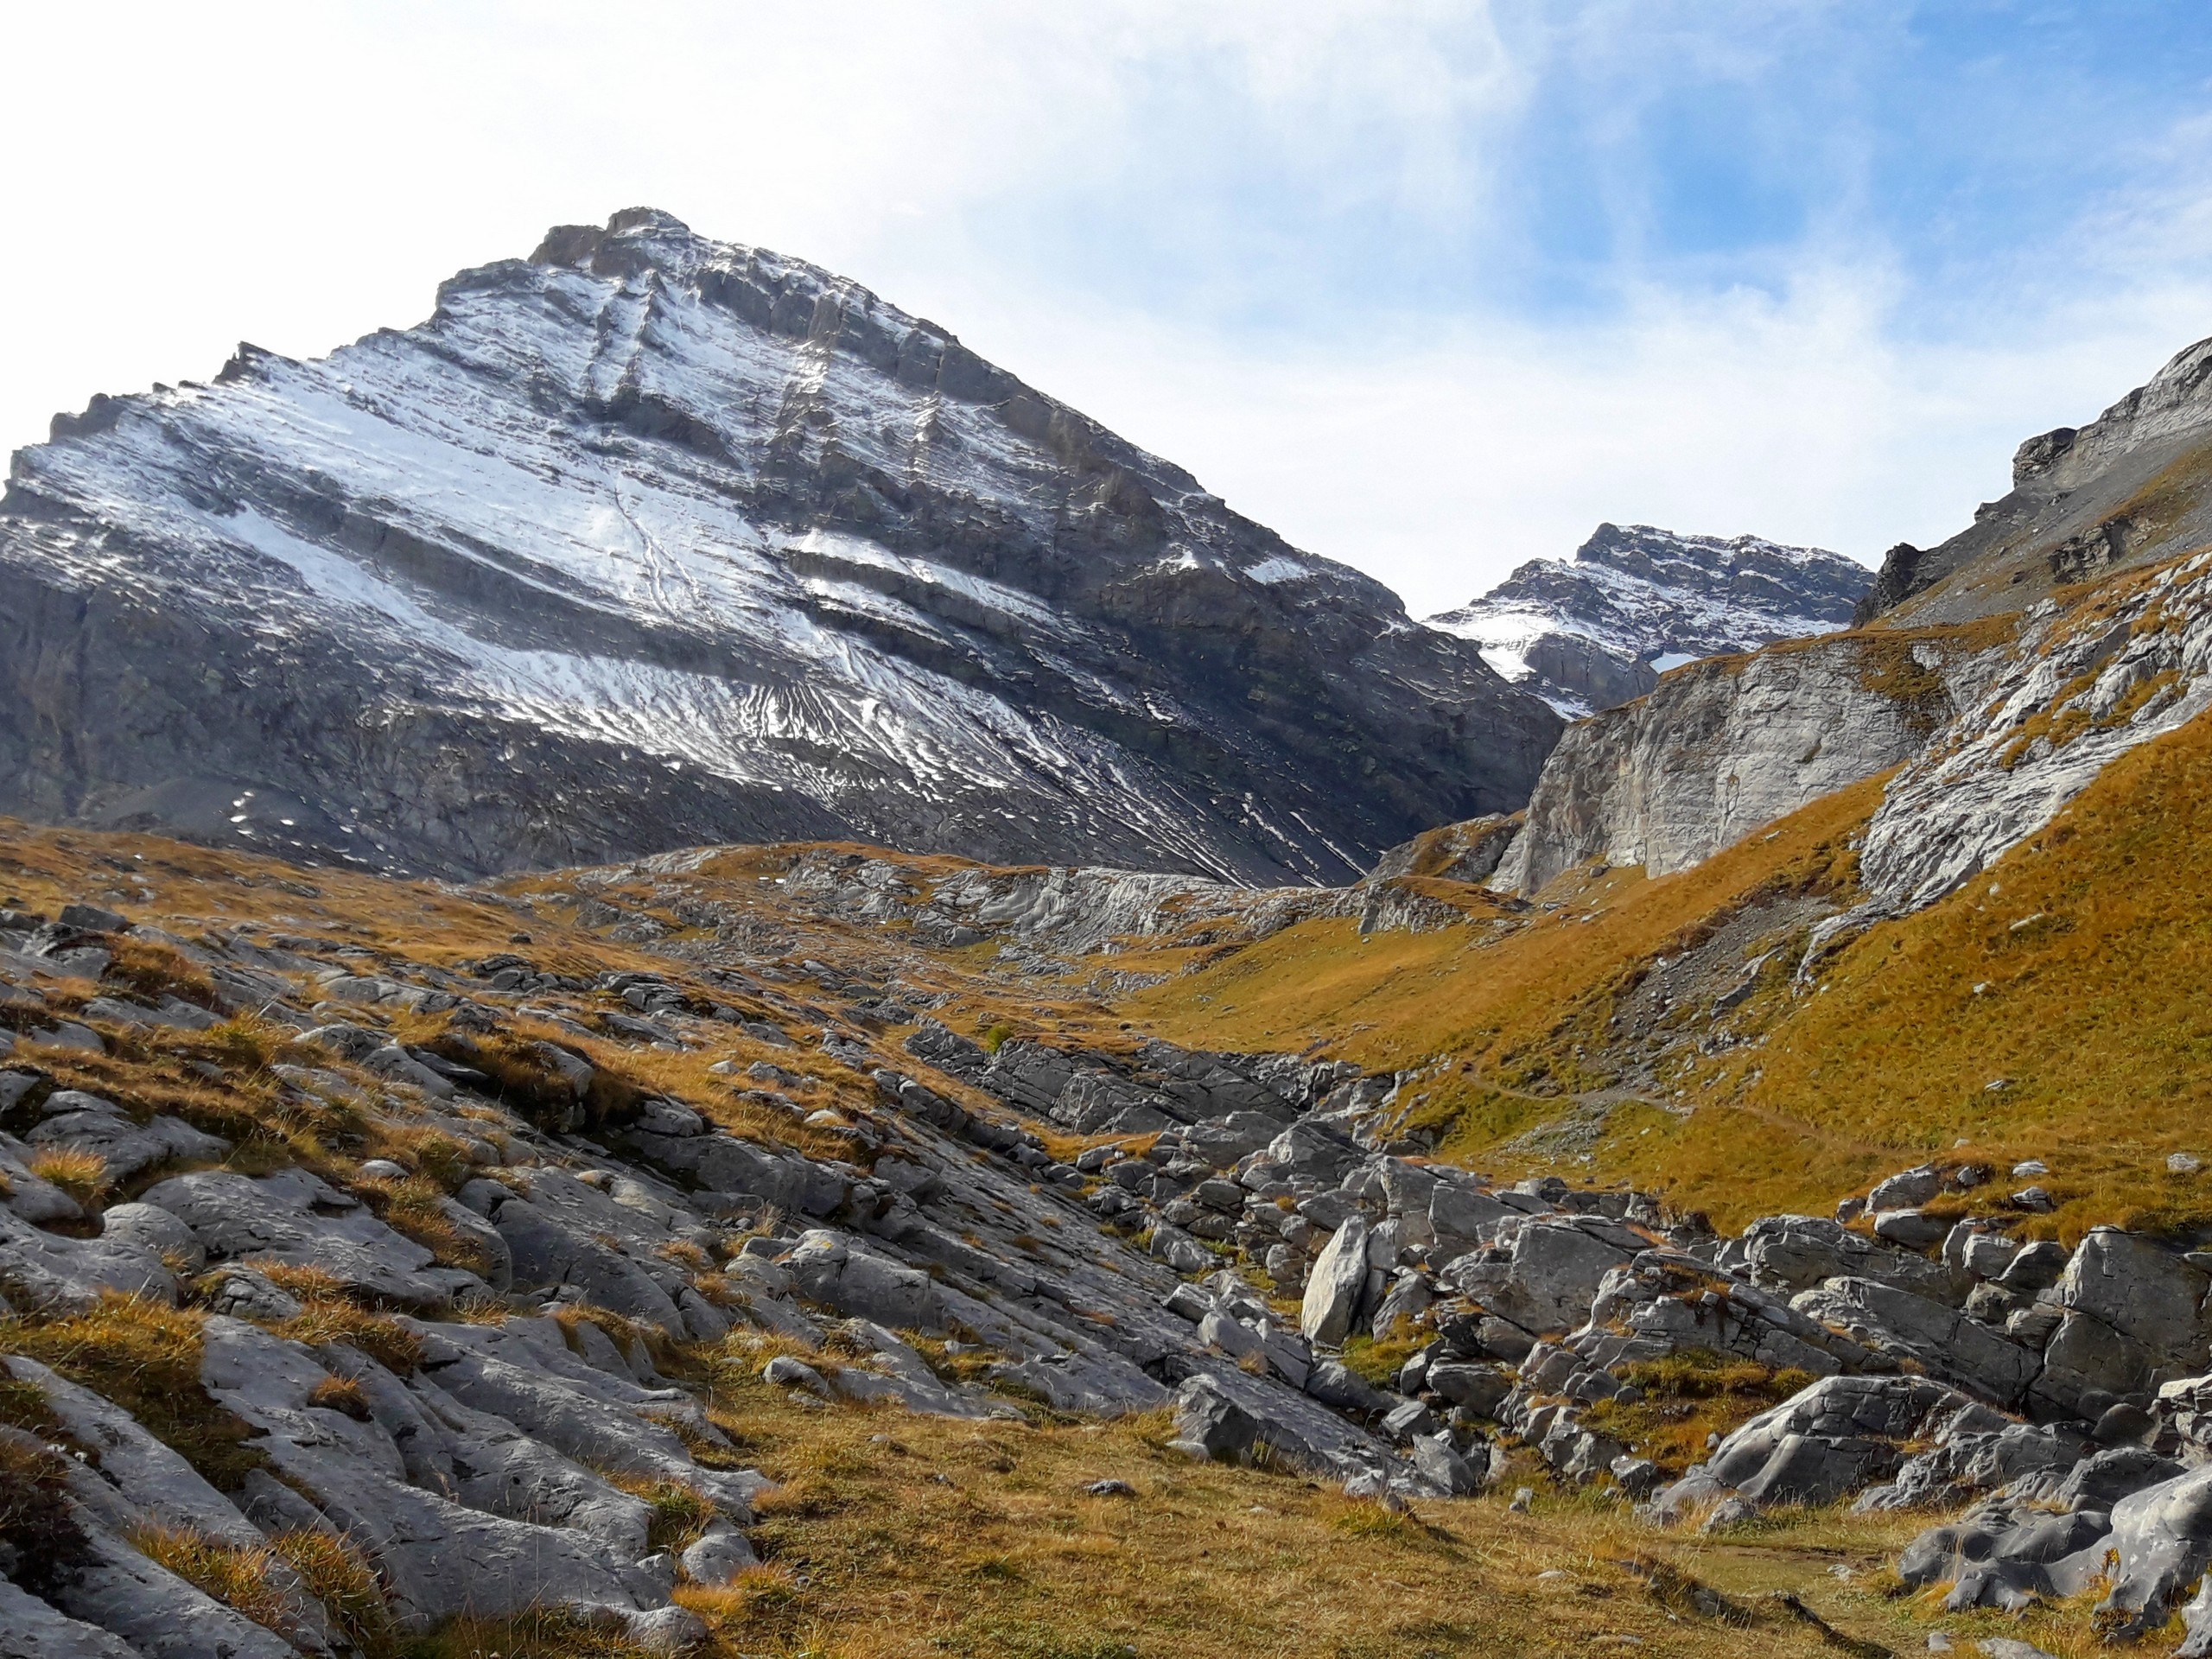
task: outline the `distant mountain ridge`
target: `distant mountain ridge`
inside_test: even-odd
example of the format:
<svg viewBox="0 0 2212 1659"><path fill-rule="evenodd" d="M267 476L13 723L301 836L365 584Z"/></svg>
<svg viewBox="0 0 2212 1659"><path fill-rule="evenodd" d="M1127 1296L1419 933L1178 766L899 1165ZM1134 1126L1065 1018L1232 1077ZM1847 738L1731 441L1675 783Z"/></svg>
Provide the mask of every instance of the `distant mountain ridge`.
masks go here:
<svg viewBox="0 0 2212 1659"><path fill-rule="evenodd" d="M1840 555L1815 548L1788 546L1749 535L1728 538L1602 523L1570 560L1534 559L1468 606L1427 619L1427 626L1475 642L1491 667L1572 718L1620 704L1649 691L1662 669L1699 658L1750 650L1775 640L1831 631L1849 625L1854 606L1873 582L1873 572Z"/></svg>
<svg viewBox="0 0 2212 1659"><path fill-rule="evenodd" d="M1013 862L1103 863L1268 882L1351 880L1382 850L1433 825L1521 805L1560 728L1542 702L1502 683L1471 645L1414 624L1389 589L1236 515L1195 481L843 278L771 251L714 242L644 208L550 232L539 250L448 280L430 320L302 363L245 346L214 382L95 402L14 460L0 525L0 810L38 820L150 828L279 854L454 875L624 857L697 842L846 837Z"/></svg>

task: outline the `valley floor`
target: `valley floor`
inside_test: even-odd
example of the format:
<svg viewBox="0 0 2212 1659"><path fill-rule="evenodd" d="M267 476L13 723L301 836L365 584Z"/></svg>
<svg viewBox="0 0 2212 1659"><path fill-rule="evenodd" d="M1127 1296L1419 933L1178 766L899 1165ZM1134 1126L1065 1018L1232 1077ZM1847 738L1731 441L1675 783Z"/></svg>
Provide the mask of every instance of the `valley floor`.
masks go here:
<svg viewBox="0 0 2212 1659"><path fill-rule="evenodd" d="M300 868L146 837L0 826L0 929L83 904L128 913L127 935L55 933L0 1006L17 1069L223 1141L124 1173L57 1147L21 1164L10 1202L60 1192L46 1234L81 1242L166 1178L309 1171L422 1248L417 1270L474 1281L504 1247L464 1211L499 1204L564 1170L612 1192L626 1179L606 1152L667 1102L707 1133L842 1174L838 1221L895 1197L882 1172L976 1162L971 1226L938 1282L991 1298L1012 1319L982 1354L918 1330L820 1325L762 1289L804 1241L796 1208L731 1215L720 1236L672 1211L653 1245L602 1235L685 1300L658 1328L646 1306L547 1301L579 1360L622 1343L647 1386L675 1382L706 1412L677 1454L762 1482L745 1527L759 1564L674 1586L716 1658L956 1654L1044 1659L1173 1655L1878 1654L2002 1636L2071 1656L2092 1649L2085 1603L1948 1614L1890 1567L1929 1515L1777 1508L1715 1537L1650 1527L1618 1491L1566 1482L1508 1433L1478 1495L1346 1497L1340 1475L1193 1461L1159 1389L1102 1415L1020 1380L1022 1319L1138 1330L1177 1278L1156 1262L1087 1260L1102 1160L1149 1147L1158 1127L1059 1104L958 1154L885 1103L912 1072L937 1123L983 1120L1062 1054L1136 1066L1155 1037L1198 1051L1292 1055L1373 1140L1507 1179L1564 1171L1586 1187L1640 1185L1729 1227L1768 1211L1813 1211L1914 1160L2050 1162L2053 1205L2013 1215L2003 1185L1947 1192L1931 1216L2005 1215L2018 1237L2077 1238L2105 1220L2187 1234L2212 1211L2170 1155L2201 1147L2199 1020L2212 980L2192 919L2212 906L2212 734L2190 727L2114 766L2067 816L1955 899L1808 952L1813 928L1854 903L1854 841L1878 783L1828 798L1681 877L1583 870L1526 905L1460 883L1414 877L1341 893L1250 893L1104 873L1003 871L847 847L718 849L460 888ZM332 1365L358 1347L410 1378L423 1340L460 1332L401 1296L281 1262L249 1287L171 1256L180 1342L216 1341L242 1317ZM337 1619L333 1656L512 1659L645 1652L646 1638L561 1613L448 1615L410 1624ZM1670 1477L1774 1399L1779 1372L1755 1365L1726 1389L1605 1419ZM36 1299L7 1274L0 1347L100 1389L118 1375L98 1343L56 1337L118 1304ZM696 1542L711 1503L622 1478L654 1510L656 1548ZM497 1325L537 1306L517 1291L457 1293L447 1319ZM243 1607L238 1554L191 1561L170 1548L174 1571ZM1298 1325L1297 1303L1247 1252L1255 1326ZM1411 1344L1353 1338L1344 1362L1389 1383ZM760 1376L781 1352L831 1376L828 1399ZM584 1065L572 1116L543 1069L549 1042ZM246 1469L196 1441L187 1458L228 1493ZM1036 1269L1092 1274L1077 1299L1039 1300ZM50 1422L0 1387L0 1438ZM657 1215L683 1195L642 1173L632 1211ZM380 1050L304 1037L356 1019ZM1191 1242L1185 1285L1230 1250ZM891 1387L944 1414L865 1403ZM0 1546L30 1522L0 1497Z"/></svg>

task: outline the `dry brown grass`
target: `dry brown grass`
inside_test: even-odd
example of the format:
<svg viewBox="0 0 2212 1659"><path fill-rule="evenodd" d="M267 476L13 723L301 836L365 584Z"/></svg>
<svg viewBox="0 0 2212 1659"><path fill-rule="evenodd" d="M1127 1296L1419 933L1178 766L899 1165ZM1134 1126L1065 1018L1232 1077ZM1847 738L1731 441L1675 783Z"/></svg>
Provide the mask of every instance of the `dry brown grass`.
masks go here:
<svg viewBox="0 0 2212 1659"><path fill-rule="evenodd" d="M443 1208L449 1198L445 1187L427 1175L415 1174L398 1179L356 1179L350 1184L353 1195L364 1200L384 1223L429 1250L441 1266L458 1268L482 1275L489 1274L495 1264L491 1252L471 1233L458 1226Z"/></svg>
<svg viewBox="0 0 2212 1659"><path fill-rule="evenodd" d="M219 1006L213 984L204 971L173 947L164 944L128 937L118 937L110 946L111 957L107 976L122 982L128 989L156 1003L164 996L173 996L212 1011Z"/></svg>
<svg viewBox="0 0 2212 1659"><path fill-rule="evenodd" d="M1649 1149L1608 1148L1600 1163L1624 1169L1656 1153L1700 1188L1720 1188L1751 1145L1777 1158L1852 1140L1878 1150L1859 1162L1858 1178L1936 1154L2005 1166L2032 1156L2050 1165L2058 1213L2026 1221L2020 1230L2074 1240L2099 1221L2158 1230L2185 1230L2212 1222L2212 1178L2170 1173L2164 1161L2175 1151L2212 1159L2205 1125L2212 1100L2212 723L2202 719L2115 762L2056 822L1950 898L1909 919L1878 927L1850 946L1821 976L1828 989L1778 1014L1757 1055L1725 1068L1715 1095L1736 1101L1655 1133ZM1999 1206L2013 1183L2000 1181L1974 1195L1974 1210ZM1851 1189L1830 1160L1815 1160L1834 1193Z"/></svg>
<svg viewBox="0 0 2212 1659"><path fill-rule="evenodd" d="M1807 1373L1718 1355L1705 1350L1684 1350L1656 1362L1641 1363L1624 1370L1621 1378L1641 1389L1645 1397L1633 1405L1611 1400L1597 1402L1586 1415L1591 1426L1632 1446L1671 1475L1679 1475L1706 1456L1710 1436L1725 1436L1750 1419L1809 1385L1814 1379Z"/></svg>
<svg viewBox="0 0 2212 1659"><path fill-rule="evenodd" d="M97 1206L110 1187L106 1160L97 1153L75 1147L48 1147L35 1151L27 1166L32 1174L58 1188L87 1208Z"/></svg>
<svg viewBox="0 0 2212 1659"><path fill-rule="evenodd" d="M1797 1589L1842 1629L1901 1650L1923 1647L1930 1610L1884 1598L1874 1586L1883 1564L1920 1522L1822 1515L1792 1517L1744 1541L1659 1535L1587 1496L1541 1497L1532 1516L1506 1513L1516 1471L1495 1496L1395 1513L1298 1477L1195 1464L1165 1447L1173 1428L1162 1419L1054 1426L950 1423L845 1406L808 1408L757 1382L758 1357L716 1370L716 1416L744 1425L750 1455L782 1485L765 1499L753 1535L766 1561L731 1587L684 1589L678 1598L714 1626L715 1656L816 1655L816 1659L921 1659L921 1656L1243 1656L1262 1652L1370 1656L1581 1654L1632 1636L1644 1652L1694 1659L1822 1653L1820 1637L1758 1599L1771 1583ZM1748 1628L1681 1615L1618 1563L1652 1554L1754 1606ZM1136 1498L1090 1498L1082 1488L1106 1477L1129 1481ZM1859 1576L1848 1584L1826 1572L1840 1563Z"/></svg>
<svg viewBox="0 0 2212 1659"><path fill-rule="evenodd" d="M422 1338L409 1326L390 1314L361 1306L334 1277L318 1269L263 1262L257 1269L303 1304L302 1313L271 1327L277 1335L313 1346L344 1343L403 1376L411 1375L421 1364L424 1351Z"/></svg>
<svg viewBox="0 0 2212 1659"><path fill-rule="evenodd" d="M373 1571L350 1544L321 1531L291 1531L275 1535L270 1548L293 1570L308 1592L321 1602L334 1627L364 1659L390 1659L399 1646L389 1609Z"/></svg>
<svg viewBox="0 0 2212 1659"><path fill-rule="evenodd" d="M194 1531L162 1527L144 1527L130 1534L130 1543L149 1559L266 1629L284 1634L292 1624L288 1597L270 1576L275 1554L268 1545L249 1548L229 1545Z"/></svg>
<svg viewBox="0 0 2212 1659"><path fill-rule="evenodd" d="M236 1491L248 1472L266 1460L251 1444L252 1430L209 1397L200 1381L201 1316L191 1309L172 1309L155 1301L126 1298L111 1293L92 1311L48 1323L17 1318L0 1320L0 1351L26 1354L125 1408L157 1438L175 1449L219 1489Z"/></svg>
<svg viewBox="0 0 2212 1659"><path fill-rule="evenodd" d="M648 1538L649 1548L679 1553L696 1541L718 1513L711 1499L694 1487L682 1481L609 1472L602 1476L613 1485L646 1503L651 1510Z"/></svg>

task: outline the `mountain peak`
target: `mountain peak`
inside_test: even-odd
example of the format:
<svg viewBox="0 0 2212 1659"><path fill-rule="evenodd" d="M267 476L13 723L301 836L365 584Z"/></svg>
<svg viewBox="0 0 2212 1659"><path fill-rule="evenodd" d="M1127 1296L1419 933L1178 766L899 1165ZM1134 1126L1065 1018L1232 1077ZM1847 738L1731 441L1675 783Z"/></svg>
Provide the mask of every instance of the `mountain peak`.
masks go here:
<svg viewBox="0 0 2212 1659"><path fill-rule="evenodd" d="M33 818L142 824L284 854L461 874L736 840L861 839L1012 861L1111 863L1268 881L1346 879L1419 830L1520 805L1559 728L1550 710L1502 683L1471 645L1412 625L1389 590L1233 513L1192 478L847 280L784 255L702 237L667 213L642 207L549 233L533 257L467 270L442 284L432 318L302 362L246 348L214 385L101 401L17 456L0 517L0 568L22 601L0 668L0 810Z"/></svg>
<svg viewBox="0 0 2212 1659"><path fill-rule="evenodd" d="M1536 558L1517 568L1507 581L1464 607L1428 619L1428 626L1476 642L1491 667L1572 718L1643 696L1664 670L1700 657L1751 649L1776 639L1824 632L1846 626L1873 574L1847 557L1817 548L1786 545L1747 534L1728 538L1602 522L1569 560Z"/></svg>

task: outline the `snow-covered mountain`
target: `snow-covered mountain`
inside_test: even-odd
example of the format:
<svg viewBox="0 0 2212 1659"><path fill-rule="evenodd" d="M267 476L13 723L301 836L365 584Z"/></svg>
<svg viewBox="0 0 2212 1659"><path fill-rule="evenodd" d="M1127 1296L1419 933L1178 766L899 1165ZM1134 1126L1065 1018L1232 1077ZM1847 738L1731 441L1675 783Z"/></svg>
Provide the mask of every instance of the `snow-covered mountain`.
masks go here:
<svg viewBox="0 0 2212 1659"><path fill-rule="evenodd" d="M1603 523L1569 561L1535 559L1522 564L1502 584L1465 607L1427 619L1429 626L1476 643L1491 667L1572 719L1617 705L1648 692L1661 671L1701 657L1748 650L1777 640L1845 627L1874 574L1848 558L1823 550L1782 545L1748 535L1729 539Z"/></svg>
<svg viewBox="0 0 2212 1659"><path fill-rule="evenodd" d="M993 859L1115 863L1262 880L1345 880L1420 829L1522 804L1560 726L1548 708L1498 679L1471 644L1412 623L1388 589L1236 515L1194 481L850 283L791 258L701 238L666 214L636 209L447 282L430 321L302 363L245 346L213 383L96 401L15 460L0 523L0 810L48 820L147 825L301 855L457 874L613 857L695 842L855 836Z"/></svg>

